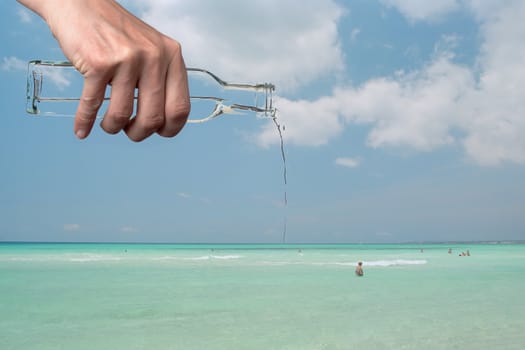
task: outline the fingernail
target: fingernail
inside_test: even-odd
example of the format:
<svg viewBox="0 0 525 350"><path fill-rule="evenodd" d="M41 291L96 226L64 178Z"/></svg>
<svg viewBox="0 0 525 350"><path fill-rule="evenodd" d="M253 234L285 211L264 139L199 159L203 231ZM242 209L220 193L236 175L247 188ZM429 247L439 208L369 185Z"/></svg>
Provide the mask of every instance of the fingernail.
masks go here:
<svg viewBox="0 0 525 350"><path fill-rule="evenodd" d="M87 135L86 131L82 129L80 129L75 132L77 133L75 133L78 139L84 139Z"/></svg>

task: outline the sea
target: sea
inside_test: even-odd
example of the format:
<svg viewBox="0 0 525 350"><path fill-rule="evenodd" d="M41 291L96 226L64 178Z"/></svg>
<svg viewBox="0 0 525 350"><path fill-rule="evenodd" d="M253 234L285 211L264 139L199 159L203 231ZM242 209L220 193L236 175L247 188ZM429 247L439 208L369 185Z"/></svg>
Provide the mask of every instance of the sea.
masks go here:
<svg viewBox="0 0 525 350"><path fill-rule="evenodd" d="M494 242L490 243L380 244L132 244L0 243L0 350L42 349L89 350L109 349L253 350L420 349L525 349L525 244ZM357 277L354 272L358 261L363 261L364 277ZM460 256L468 251L471 256Z"/></svg>

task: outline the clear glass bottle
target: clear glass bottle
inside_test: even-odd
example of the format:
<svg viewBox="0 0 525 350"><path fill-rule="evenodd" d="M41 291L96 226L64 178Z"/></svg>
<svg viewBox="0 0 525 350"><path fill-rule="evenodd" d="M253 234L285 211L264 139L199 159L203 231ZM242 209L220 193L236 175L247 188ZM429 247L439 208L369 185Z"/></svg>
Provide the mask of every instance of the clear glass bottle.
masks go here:
<svg viewBox="0 0 525 350"><path fill-rule="evenodd" d="M207 70L196 68L187 68L192 106L188 123L202 123L221 116L234 114L245 115L253 115L264 118L275 118L276 110L273 104L273 93L276 87L271 83L255 84L242 84L226 82ZM27 82L26 109L27 113L37 116L54 116L73 117L81 94L83 83L83 77L73 66L69 61L55 61L33 60L28 63ZM99 117L102 117L109 99L110 86L107 86L105 101L99 112Z"/></svg>

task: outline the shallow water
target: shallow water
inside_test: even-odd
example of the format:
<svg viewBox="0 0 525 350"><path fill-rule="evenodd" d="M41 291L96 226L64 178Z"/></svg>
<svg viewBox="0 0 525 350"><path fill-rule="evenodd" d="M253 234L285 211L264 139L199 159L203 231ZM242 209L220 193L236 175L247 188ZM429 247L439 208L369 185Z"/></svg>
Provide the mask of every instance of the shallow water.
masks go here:
<svg viewBox="0 0 525 350"><path fill-rule="evenodd" d="M525 341L525 304L521 300L525 293L525 245L515 245L237 245L41 244L0 244L0 349L356 349L521 349ZM365 277L359 278L352 273L358 260L364 261ZM457 253L470 249L471 257L459 257ZM446 253L449 247L453 247L453 254Z"/></svg>

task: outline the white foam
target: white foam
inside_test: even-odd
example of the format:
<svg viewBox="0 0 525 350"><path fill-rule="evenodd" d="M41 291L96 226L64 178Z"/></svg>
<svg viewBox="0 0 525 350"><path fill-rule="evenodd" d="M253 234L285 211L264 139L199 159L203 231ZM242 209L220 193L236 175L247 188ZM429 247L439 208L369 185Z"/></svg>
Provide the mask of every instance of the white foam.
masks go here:
<svg viewBox="0 0 525 350"><path fill-rule="evenodd" d="M427 260L412 260L397 259L393 260L389 260L369 261L363 261L363 265L366 266L374 266L387 267L394 266L415 265L422 265L427 264Z"/></svg>
<svg viewBox="0 0 525 350"><path fill-rule="evenodd" d="M11 261L34 262L91 262L114 261L119 261L123 258L116 256L109 255L89 254L60 254L58 255L36 255L25 257L16 256L7 258L7 260Z"/></svg>
<svg viewBox="0 0 525 350"><path fill-rule="evenodd" d="M70 256L65 259L65 260L73 262L93 262L112 261L118 261L123 260L119 257L110 255L87 254L86 254L82 254L78 256Z"/></svg>
<svg viewBox="0 0 525 350"><path fill-rule="evenodd" d="M213 259L222 260L228 260L239 259L243 257L240 255L204 255L202 256L185 257L177 256L164 256L160 257L152 258L152 260L177 260L182 261L204 261Z"/></svg>
<svg viewBox="0 0 525 350"><path fill-rule="evenodd" d="M228 260L235 259L239 259L243 257L239 255L222 255L224 256L217 255L213 255L212 258L215 259Z"/></svg>
<svg viewBox="0 0 525 350"><path fill-rule="evenodd" d="M263 261L262 264L267 265L273 266L296 265L326 266L355 266L357 263L357 261L353 262L344 262L340 261L326 262L318 262L296 261ZM427 264L427 260L415 260L397 259L392 260L365 261L363 261L363 266L374 267L388 267L397 266L418 265L422 265Z"/></svg>
<svg viewBox="0 0 525 350"><path fill-rule="evenodd" d="M196 261L209 260L210 256L205 255L207 256L186 257L176 256L168 256L154 257L149 260L158 261Z"/></svg>

